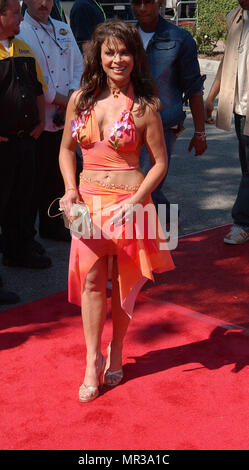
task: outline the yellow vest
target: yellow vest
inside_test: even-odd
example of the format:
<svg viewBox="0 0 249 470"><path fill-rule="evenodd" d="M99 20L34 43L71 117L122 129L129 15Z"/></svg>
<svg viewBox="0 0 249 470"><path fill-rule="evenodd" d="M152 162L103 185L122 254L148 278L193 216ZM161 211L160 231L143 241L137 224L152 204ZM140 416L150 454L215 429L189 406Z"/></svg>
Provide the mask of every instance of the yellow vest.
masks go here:
<svg viewBox="0 0 249 470"><path fill-rule="evenodd" d="M12 57L23 57L21 56L28 57L32 57L35 59L37 78L41 84L43 88L43 92L47 90L47 86L44 80L42 72L38 62L35 57L32 50L29 45L22 40L18 38L15 37L10 40L9 47L9 54L0 42L0 60L7 59L5 58Z"/></svg>

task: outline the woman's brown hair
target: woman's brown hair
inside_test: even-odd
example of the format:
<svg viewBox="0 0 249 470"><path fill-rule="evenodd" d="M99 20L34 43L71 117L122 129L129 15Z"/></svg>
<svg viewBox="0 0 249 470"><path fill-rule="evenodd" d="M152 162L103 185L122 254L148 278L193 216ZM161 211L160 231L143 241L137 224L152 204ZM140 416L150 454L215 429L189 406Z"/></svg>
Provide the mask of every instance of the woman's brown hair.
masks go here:
<svg viewBox="0 0 249 470"><path fill-rule="evenodd" d="M101 47L105 40L118 40L123 42L129 52L133 55L134 61L134 66L131 75L131 81L134 88L134 92L139 104L139 111L143 113L147 104L159 111L160 107L160 101L158 97L156 84L150 74L147 58L139 33L135 26L121 21L112 19L98 25L94 32L91 40L86 42L83 48L83 53L85 69L81 79L81 90L77 97L76 110L76 114L80 115L82 111L89 108L94 102L96 94L101 90L105 89L107 82L106 74L103 70L101 63Z"/></svg>

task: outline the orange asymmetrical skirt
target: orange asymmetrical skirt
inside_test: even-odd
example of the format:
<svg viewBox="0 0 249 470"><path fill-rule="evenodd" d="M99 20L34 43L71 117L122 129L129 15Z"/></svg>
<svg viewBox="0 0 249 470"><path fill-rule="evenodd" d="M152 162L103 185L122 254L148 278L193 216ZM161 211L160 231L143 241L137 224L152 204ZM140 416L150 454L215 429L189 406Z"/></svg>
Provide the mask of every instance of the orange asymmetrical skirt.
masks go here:
<svg viewBox="0 0 249 470"><path fill-rule="evenodd" d="M174 264L169 250L165 248L165 238L153 203L150 197L143 204L130 223L117 227L107 222L115 214L108 209L124 201L132 196L133 192L114 187L112 188L85 181L79 185L79 193L83 201L88 207L93 223L93 234L88 238L79 237L78 234L72 234L69 268L68 289L68 301L80 306L86 276L97 260L104 256L117 256L119 287L120 291L121 307L132 318L136 297L147 279L154 280L153 271L159 273L174 269Z"/></svg>

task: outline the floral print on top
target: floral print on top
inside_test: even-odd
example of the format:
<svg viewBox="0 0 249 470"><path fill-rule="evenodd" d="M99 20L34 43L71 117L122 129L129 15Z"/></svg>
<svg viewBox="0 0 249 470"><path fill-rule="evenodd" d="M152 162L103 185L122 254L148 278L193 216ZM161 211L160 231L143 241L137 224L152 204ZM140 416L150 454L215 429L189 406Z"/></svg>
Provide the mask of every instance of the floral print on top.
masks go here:
<svg viewBox="0 0 249 470"><path fill-rule="evenodd" d="M115 121L115 123L108 129L112 131L111 132L109 136L109 140L108 141L112 147L116 150L117 150L119 146L124 144L128 142L122 141L120 141L123 136L124 131L129 132L132 128L131 124L129 122L130 115L130 111L126 110L122 112L122 116L120 121Z"/></svg>
<svg viewBox="0 0 249 470"><path fill-rule="evenodd" d="M92 107L89 108L81 113L81 116L76 119L71 121L71 125L70 129L72 132L72 137L75 139L77 139L77 141L81 146L82 144L82 140L87 136L85 135L80 136L79 133L80 130L86 127L87 116L88 117L90 116Z"/></svg>
<svg viewBox="0 0 249 470"><path fill-rule="evenodd" d="M124 105L124 110L120 109L120 119L116 120L109 128L105 137L102 140L98 122L93 105L88 109L83 111L79 117L71 122L72 135L77 141L81 148L83 159L83 166L84 170L122 170L139 168L139 156L141 148L139 136L136 129L131 111L134 103L134 94L132 85L130 82L126 97L126 101Z"/></svg>
<svg viewBox="0 0 249 470"><path fill-rule="evenodd" d="M124 133L128 133L132 129L132 125L130 124L131 118L131 112L128 110L124 110L122 114L120 121L115 121L113 125L109 127L110 133L108 137L108 141L111 146L116 150L122 145L127 143L129 143L120 139L124 138ZM91 114L93 107L91 106L90 108L82 112L80 117L76 119L71 121L71 125L72 137L77 139L77 141L80 145L84 145L83 141L87 134L82 134L82 130L86 127L88 118Z"/></svg>

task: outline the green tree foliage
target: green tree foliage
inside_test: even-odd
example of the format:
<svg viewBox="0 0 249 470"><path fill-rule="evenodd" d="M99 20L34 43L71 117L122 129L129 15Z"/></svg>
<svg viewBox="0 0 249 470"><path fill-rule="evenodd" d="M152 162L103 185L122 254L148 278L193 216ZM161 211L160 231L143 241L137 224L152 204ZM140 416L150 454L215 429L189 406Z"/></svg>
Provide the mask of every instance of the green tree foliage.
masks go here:
<svg viewBox="0 0 249 470"><path fill-rule="evenodd" d="M238 0L198 0L198 23L188 26L187 28L194 37L197 43L198 51L205 54L213 54L218 41L220 40L225 41L227 32L225 18L227 13L239 6Z"/></svg>

